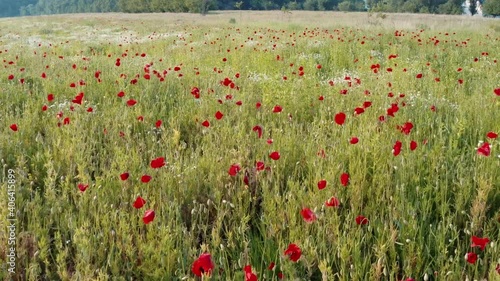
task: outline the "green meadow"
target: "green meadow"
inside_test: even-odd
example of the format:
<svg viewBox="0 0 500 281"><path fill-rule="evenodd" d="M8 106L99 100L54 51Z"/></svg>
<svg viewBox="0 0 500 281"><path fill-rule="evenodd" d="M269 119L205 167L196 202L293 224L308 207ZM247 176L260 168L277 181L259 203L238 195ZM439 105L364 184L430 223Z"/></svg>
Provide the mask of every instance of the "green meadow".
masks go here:
<svg viewBox="0 0 500 281"><path fill-rule="evenodd" d="M81 14L0 19L0 187L0 276L5 280L450 280L500 280L500 266L500 34L500 20L458 16L322 12L236 11L206 14Z"/></svg>

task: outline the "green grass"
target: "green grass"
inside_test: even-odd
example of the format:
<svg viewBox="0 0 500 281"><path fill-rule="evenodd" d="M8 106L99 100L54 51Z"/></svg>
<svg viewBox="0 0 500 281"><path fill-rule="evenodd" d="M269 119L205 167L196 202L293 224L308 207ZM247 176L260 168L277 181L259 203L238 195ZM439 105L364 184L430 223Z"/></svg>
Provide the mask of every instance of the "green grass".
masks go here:
<svg viewBox="0 0 500 281"><path fill-rule="evenodd" d="M500 133L500 97L493 92L499 88L499 35L494 22L458 17L429 17L424 23L419 16L409 15L402 22L398 15L375 18L376 24L360 24L369 15L336 13L338 21L320 21L329 14L294 13L282 21L279 13L242 13L236 24L228 22L233 13L202 16L188 15L135 15L128 19L119 14L91 15L83 22L81 15L10 19L0 21L1 48L0 93L0 155L2 166L1 225L8 224L8 168L16 171L16 275L7 275L8 231L0 231L1 275L7 280L197 280L190 267L202 252L209 252L215 265L211 280L244 280L243 266L250 264L260 280L277 280L280 272L289 280L423 280L496 280L500 276L495 269L500 262L500 141L486 138L488 132ZM302 257L295 263L283 253L291 242L301 247ZM472 235L490 239L484 251L471 247ZM491 155L486 157L476 153L480 141L491 143ZM299 212L308 206L318 219L307 224ZM144 225L142 218L146 210L155 210L155 221ZM150 161L163 156L167 164L159 169L151 169ZM326 207L324 202L334 196L342 202L339 208ZM480 256L475 264L467 263L463 256L472 251ZM415 125L407 136L397 128L408 121ZM333 120L339 111L348 115L342 127ZM242 168L234 178L227 173L233 163ZM394 117L385 115L392 103L400 106ZM147 201L139 210L132 205L139 195ZM401 154L394 156L392 152L396 140L402 143ZM361 115L353 112L367 101L372 103ZM340 184L340 176L347 172L350 177L347 187ZM85 94L81 105L71 102L80 91ZM359 214L370 220L365 226L355 224ZM256 171L255 161L263 161L268 170ZM220 84L226 77L235 83L234 89ZM322 191L316 185L321 178L329 182ZM190 93L194 86L200 89L199 100ZM257 125L263 126L262 138L252 129ZM272 160L268 155L279 150L280 160ZM140 183L145 173L153 178L149 183ZM90 185L84 193L77 189L79 183ZM218 110L225 114L220 121L213 117ZM123 182L119 175L127 171L131 176ZM419 145L413 152L409 147L412 140ZM149 63L150 80L143 78ZM134 106L126 106L129 99L138 101ZM273 271L267 269L271 262L277 263ZM51 92L55 98L50 103L46 98ZM284 110L273 114L276 104ZM349 144L354 135L360 142ZM371 67L380 64L378 74ZM17 132L8 128L17 123ZM100 70L100 83L94 75ZM397 29L405 36L394 36ZM201 126L206 119L211 127ZM137 76L137 84L129 83Z"/></svg>

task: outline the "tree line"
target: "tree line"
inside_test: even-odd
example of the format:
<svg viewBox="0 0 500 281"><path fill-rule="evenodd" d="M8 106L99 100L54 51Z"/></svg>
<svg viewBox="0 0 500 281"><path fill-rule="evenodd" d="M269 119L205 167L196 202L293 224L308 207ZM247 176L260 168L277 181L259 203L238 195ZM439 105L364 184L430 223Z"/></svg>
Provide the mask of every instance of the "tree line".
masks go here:
<svg viewBox="0 0 500 281"><path fill-rule="evenodd" d="M289 11L293 10L346 11L400 12L448 14L464 14L463 0L243 0L239 1L235 0L0 0L0 16L4 17L70 13L87 13L116 12L135 13L158 12L179 12L206 13L210 10L285 10ZM500 0L484 0L483 13L490 15L500 15ZM471 8L471 13L475 15L475 0Z"/></svg>

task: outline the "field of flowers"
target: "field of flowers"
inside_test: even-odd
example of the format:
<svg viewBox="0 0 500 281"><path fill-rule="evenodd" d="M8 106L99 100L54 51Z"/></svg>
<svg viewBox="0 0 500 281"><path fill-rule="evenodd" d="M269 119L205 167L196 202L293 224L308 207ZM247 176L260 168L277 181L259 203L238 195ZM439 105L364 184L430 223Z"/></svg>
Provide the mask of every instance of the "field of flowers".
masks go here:
<svg viewBox="0 0 500 281"><path fill-rule="evenodd" d="M471 17L441 17L443 25L418 21L409 14L398 21L392 16L337 13L321 21L312 14L300 21L293 20L301 14L274 14L267 21L244 12L221 15L133 15L71 15L0 20L0 159L2 165L0 205L0 276L5 280L421 280L500 280L500 85L500 22L482 19L480 28ZM15 219L15 243L9 243L9 219ZM11 252L15 252L15 271L9 264Z"/></svg>

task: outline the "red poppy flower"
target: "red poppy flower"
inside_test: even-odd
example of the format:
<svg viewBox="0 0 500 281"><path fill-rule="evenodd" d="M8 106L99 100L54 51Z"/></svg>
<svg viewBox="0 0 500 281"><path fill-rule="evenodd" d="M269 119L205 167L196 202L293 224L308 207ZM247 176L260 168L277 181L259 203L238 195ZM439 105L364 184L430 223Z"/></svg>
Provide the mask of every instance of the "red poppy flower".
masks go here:
<svg viewBox="0 0 500 281"><path fill-rule="evenodd" d="M412 140L410 143L410 150L413 151L417 148L418 145L417 142Z"/></svg>
<svg viewBox="0 0 500 281"><path fill-rule="evenodd" d="M146 201L140 196L138 196L134 202L133 205L134 208L138 209L142 208L145 205Z"/></svg>
<svg viewBox="0 0 500 281"><path fill-rule="evenodd" d="M365 101L363 104L363 106L365 109L371 106L372 104L373 103L369 101Z"/></svg>
<svg viewBox="0 0 500 281"><path fill-rule="evenodd" d="M257 161L259 162L256 162L255 167L256 165L256 170L259 171L263 171L265 168L265 163L261 161Z"/></svg>
<svg viewBox="0 0 500 281"><path fill-rule="evenodd" d="M202 122L202 126L207 127L207 128L210 127L210 122L207 120L206 120Z"/></svg>
<svg viewBox="0 0 500 281"><path fill-rule="evenodd" d="M400 154L402 146L402 143L400 141L396 141L396 142L393 147L393 151L392 151L394 156L398 156Z"/></svg>
<svg viewBox="0 0 500 281"><path fill-rule="evenodd" d="M358 225L365 225L369 223L369 220L365 217L361 215L360 215L358 216L357 216L355 220Z"/></svg>
<svg viewBox="0 0 500 281"><path fill-rule="evenodd" d="M191 89L191 93L195 99L199 99L200 97L200 91L198 87L194 87Z"/></svg>
<svg viewBox="0 0 500 281"><path fill-rule="evenodd" d="M77 95L75 97L72 101L73 103L80 104L81 106L83 98L84 97L84 93L82 92Z"/></svg>
<svg viewBox="0 0 500 281"><path fill-rule="evenodd" d="M11 124L10 127L11 130L15 132L16 131L18 131L18 127L17 124Z"/></svg>
<svg viewBox="0 0 500 281"><path fill-rule="evenodd" d="M477 260L477 254L476 254L472 252L468 252L465 256L465 260L469 263L471 264L475 264Z"/></svg>
<svg viewBox="0 0 500 281"><path fill-rule="evenodd" d="M164 160L165 160L164 157L159 157L157 158L152 160L150 164L151 168L155 169L163 167L166 164Z"/></svg>
<svg viewBox="0 0 500 281"><path fill-rule="evenodd" d="M133 106L138 102L136 100L132 99L131 99L127 101L127 105L131 107L132 106Z"/></svg>
<svg viewBox="0 0 500 281"><path fill-rule="evenodd" d="M44 71L41 75L41 78L45 79L47 76L45 72Z"/></svg>
<svg viewBox="0 0 500 281"><path fill-rule="evenodd" d="M411 122L407 122L401 126L398 126L398 129L403 133L406 135L409 135L410 134L413 127L414 127L412 123Z"/></svg>
<svg viewBox="0 0 500 281"><path fill-rule="evenodd" d="M54 95L52 94L48 94L47 97L48 102L52 102L54 99Z"/></svg>
<svg viewBox="0 0 500 281"><path fill-rule="evenodd" d="M485 156L489 156L491 152L490 144L488 142L484 142L477 150L477 154Z"/></svg>
<svg viewBox="0 0 500 281"><path fill-rule="evenodd" d="M202 254L193 262L192 267L192 271L196 276L200 277L205 274L207 275L211 275L211 273L214 268L214 264L212 261L211 256L209 253L206 253Z"/></svg>
<svg viewBox="0 0 500 281"><path fill-rule="evenodd" d="M223 80L219 82L221 83L220 84L227 87L228 86L232 83L232 80L227 77Z"/></svg>
<svg viewBox="0 0 500 281"><path fill-rule="evenodd" d="M228 172L229 175L232 176L236 176L241 169L241 166L238 164L232 164L229 169Z"/></svg>
<svg viewBox="0 0 500 281"><path fill-rule="evenodd" d="M141 182L144 183L148 183L152 178L151 176L147 175L143 175L141 178Z"/></svg>
<svg viewBox="0 0 500 281"><path fill-rule="evenodd" d="M273 109L273 113L277 113L282 112L282 107L278 105L276 105Z"/></svg>
<svg viewBox="0 0 500 281"><path fill-rule="evenodd" d="M270 152L269 157L274 160L279 160L280 158L280 153L277 151L275 151L271 153Z"/></svg>
<svg viewBox="0 0 500 281"><path fill-rule="evenodd" d="M8 77L9 80L13 80L14 79L14 75L12 74L11 73Z"/></svg>
<svg viewBox="0 0 500 281"><path fill-rule="evenodd" d="M345 121L346 117L346 114L342 112L335 114L335 122L339 125L343 125Z"/></svg>
<svg viewBox="0 0 500 281"><path fill-rule="evenodd" d="M77 185L80 191L83 192L87 189L89 185L87 183L87 185L80 183Z"/></svg>
<svg viewBox="0 0 500 281"><path fill-rule="evenodd" d="M325 179L321 179L323 180L320 180L317 184L319 190L321 190L325 188L326 188L327 185L327 181Z"/></svg>
<svg viewBox="0 0 500 281"><path fill-rule="evenodd" d="M472 244L471 247L480 247L481 250L484 250L486 246L487 243L491 241L487 238L482 238L474 236L472 236L471 239Z"/></svg>
<svg viewBox="0 0 500 281"><path fill-rule="evenodd" d="M387 114L388 116L395 117L395 115L393 115L399 111L399 106L396 104L391 104L391 107L387 109Z"/></svg>
<svg viewBox="0 0 500 281"><path fill-rule="evenodd" d="M259 125L255 125L257 126L254 126L252 130L256 132L257 132L259 138L263 137L262 136L262 132L263 130L261 126Z"/></svg>
<svg viewBox="0 0 500 281"><path fill-rule="evenodd" d="M46 111L48 108L48 106L47 105L43 105L42 107L42 111Z"/></svg>
<svg viewBox="0 0 500 281"><path fill-rule="evenodd" d="M160 128L162 124L162 120L157 120L155 124L156 129L157 128Z"/></svg>
<svg viewBox="0 0 500 281"><path fill-rule="evenodd" d="M126 172L124 173L123 173L120 175L120 179L123 181L127 180L129 178L129 174L130 173Z"/></svg>
<svg viewBox="0 0 500 281"><path fill-rule="evenodd" d="M258 280L256 275L252 272L251 267L250 265L246 265L244 268L245 276L245 281L256 281Z"/></svg>
<svg viewBox="0 0 500 281"><path fill-rule="evenodd" d="M496 88L495 90L494 88L494 93L498 96L500 96L500 88Z"/></svg>
<svg viewBox="0 0 500 281"><path fill-rule="evenodd" d="M93 108L92 107L88 107L86 111L90 113L93 112Z"/></svg>
<svg viewBox="0 0 500 281"><path fill-rule="evenodd" d="M222 112L218 111L215 113L215 118L218 120L222 119L224 115L223 114Z"/></svg>
<svg viewBox="0 0 500 281"><path fill-rule="evenodd" d="M360 140L356 137L352 137L350 141L350 144L357 144L359 141Z"/></svg>
<svg viewBox="0 0 500 281"><path fill-rule="evenodd" d="M349 181L349 174L347 173L343 173L340 177L341 184L344 186L347 186Z"/></svg>
<svg viewBox="0 0 500 281"><path fill-rule="evenodd" d="M147 210L144 215L143 217L143 221L145 224L149 224L150 223L154 220L155 216L155 214L154 210Z"/></svg>
<svg viewBox="0 0 500 281"><path fill-rule="evenodd" d="M305 222L310 223L314 222L317 218L315 214L311 209L307 208L303 208L301 211L301 215L303 218Z"/></svg>
<svg viewBox="0 0 500 281"><path fill-rule="evenodd" d="M275 266L275 263L273 262L271 262L268 267L268 270L273 270Z"/></svg>
<svg viewBox="0 0 500 281"><path fill-rule="evenodd" d="M332 197L325 202L325 206L330 207L338 207L340 206L340 202L336 197Z"/></svg>
<svg viewBox="0 0 500 281"><path fill-rule="evenodd" d="M355 108L354 112L356 115L360 115L360 114L364 113L365 109L362 107L358 107L356 108Z"/></svg>
<svg viewBox="0 0 500 281"><path fill-rule="evenodd" d="M293 262L297 262L300 259L301 255L301 251L300 247L295 244L291 243L293 244L289 244L288 248L285 250L284 254L290 258Z"/></svg>
<svg viewBox="0 0 500 281"><path fill-rule="evenodd" d="M261 106L262 105L261 102L257 102L256 105L256 109L259 109Z"/></svg>
<svg viewBox="0 0 500 281"><path fill-rule="evenodd" d="M423 74L422 76L422 73L420 73L416 75L417 80L418 79L422 78Z"/></svg>
<svg viewBox="0 0 500 281"><path fill-rule="evenodd" d="M488 132L486 136L489 138L494 139L496 139L498 136L498 134L494 132L490 131L492 132Z"/></svg>

